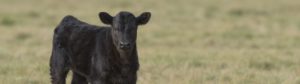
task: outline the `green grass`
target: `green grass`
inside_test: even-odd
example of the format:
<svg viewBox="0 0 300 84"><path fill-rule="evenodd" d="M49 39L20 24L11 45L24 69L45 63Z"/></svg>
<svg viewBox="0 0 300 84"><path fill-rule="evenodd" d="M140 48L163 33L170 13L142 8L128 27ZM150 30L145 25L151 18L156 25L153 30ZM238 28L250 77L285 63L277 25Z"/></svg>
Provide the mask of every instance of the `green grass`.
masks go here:
<svg viewBox="0 0 300 84"><path fill-rule="evenodd" d="M141 66L139 71L138 80L138 84L300 84L300 10L300 1L292 0L187 0L163 0L159 1L151 0L91 0L87 1L73 0L0 0L0 80L0 84L50 84L49 67L49 60L51 49L53 31L55 27L65 15L73 15L81 20L92 24L103 25L100 21L97 15L100 11L105 11L113 15L123 10L133 12L136 16L145 11L149 11L153 14L150 22L144 26L140 26L138 33L138 41L139 57Z"/></svg>

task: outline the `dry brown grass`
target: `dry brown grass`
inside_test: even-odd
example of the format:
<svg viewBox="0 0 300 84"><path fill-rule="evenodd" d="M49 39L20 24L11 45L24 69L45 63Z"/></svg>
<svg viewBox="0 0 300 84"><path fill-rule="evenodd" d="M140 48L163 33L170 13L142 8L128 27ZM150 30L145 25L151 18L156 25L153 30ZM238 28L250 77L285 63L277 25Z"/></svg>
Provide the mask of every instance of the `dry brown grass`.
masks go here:
<svg viewBox="0 0 300 84"><path fill-rule="evenodd" d="M140 84L300 84L300 28L300 2L295 0L196 0L166 0L162 1L148 0L90 0L88 1L74 0L0 0L0 80L0 84L50 84L49 69L48 65L50 54L53 30L64 15L73 15L84 21L92 24L103 25L97 17L97 12L104 11L114 14L122 10L130 11L137 15L144 11L148 11L152 12L153 17L148 25L140 27L139 31L138 44L141 68L140 67L138 82Z"/></svg>

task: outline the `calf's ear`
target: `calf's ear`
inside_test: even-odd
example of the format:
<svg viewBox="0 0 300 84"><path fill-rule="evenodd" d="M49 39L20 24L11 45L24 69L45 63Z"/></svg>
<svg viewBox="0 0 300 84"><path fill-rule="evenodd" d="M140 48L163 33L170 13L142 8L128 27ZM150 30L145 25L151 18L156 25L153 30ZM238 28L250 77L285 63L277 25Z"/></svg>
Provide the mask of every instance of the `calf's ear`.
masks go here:
<svg viewBox="0 0 300 84"><path fill-rule="evenodd" d="M109 24L108 25L112 24L113 17L107 13L105 12L100 12L98 16L99 16L100 20L105 24Z"/></svg>
<svg viewBox="0 0 300 84"><path fill-rule="evenodd" d="M137 18L137 23L138 25L142 25L146 24L149 20L151 16L151 13L149 12L145 12L143 13L139 16Z"/></svg>

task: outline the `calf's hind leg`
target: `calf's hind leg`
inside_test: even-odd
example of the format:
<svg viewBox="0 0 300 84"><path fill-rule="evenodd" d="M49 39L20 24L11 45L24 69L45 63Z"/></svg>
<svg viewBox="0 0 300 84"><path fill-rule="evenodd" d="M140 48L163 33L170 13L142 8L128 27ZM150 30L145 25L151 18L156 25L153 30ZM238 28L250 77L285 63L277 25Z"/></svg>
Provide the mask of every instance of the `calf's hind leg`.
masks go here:
<svg viewBox="0 0 300 84"><path fill-rule="evenodd" d="M58 46L53 46L52 54L50 60L50 70L51 80L52 84L64 84L66 83L66 79L69 69L68 64L68 60L66 54L66 52L62 49L58 48Z"/></svg>

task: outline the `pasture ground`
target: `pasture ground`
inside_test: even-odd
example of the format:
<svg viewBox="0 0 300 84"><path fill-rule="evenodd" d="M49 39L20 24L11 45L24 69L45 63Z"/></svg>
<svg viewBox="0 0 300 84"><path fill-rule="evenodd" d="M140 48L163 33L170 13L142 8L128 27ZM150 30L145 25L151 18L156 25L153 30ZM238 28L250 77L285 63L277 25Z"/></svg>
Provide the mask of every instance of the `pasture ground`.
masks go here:
<svg viewBox="0 0 300 84"><path fill-rule="evenodd" d="M141 66L139 71L138 84L300 84L300 1L294 0L91 0L87 1L77 0L0 0L0 84L50 84L49 67L49 61L53 31L55 27L65 15L73 15L81 20L92 24L103 25L100 21L97 15L99 11L106 11L113 15L122 10L132 11L136 16L145 11L151 11L153 17L147 25L139 27L138 40L139 57Z"/></svg>

